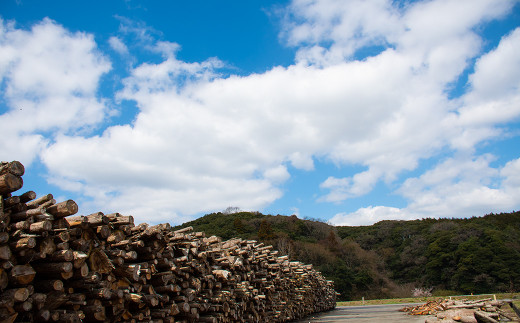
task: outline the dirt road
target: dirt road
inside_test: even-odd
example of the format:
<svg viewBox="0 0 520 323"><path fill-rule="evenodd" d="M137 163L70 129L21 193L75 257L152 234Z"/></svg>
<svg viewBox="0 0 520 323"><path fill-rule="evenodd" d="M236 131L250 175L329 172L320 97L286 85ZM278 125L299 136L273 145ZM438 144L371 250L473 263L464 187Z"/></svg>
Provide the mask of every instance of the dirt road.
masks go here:
<svg viewBox="0 0 520 323"><path fill-rule="evenodd" d="M424 323L427 317L428 316L412 316L402 312L398 312L399 309L412 304L396 304L394 305L377 305L348 307L339 307L332 311L308 317L304 320L297 321L297 323L324 322L343 322L350 323L375 322L396 323L400 322L407 323Z"/></svg>

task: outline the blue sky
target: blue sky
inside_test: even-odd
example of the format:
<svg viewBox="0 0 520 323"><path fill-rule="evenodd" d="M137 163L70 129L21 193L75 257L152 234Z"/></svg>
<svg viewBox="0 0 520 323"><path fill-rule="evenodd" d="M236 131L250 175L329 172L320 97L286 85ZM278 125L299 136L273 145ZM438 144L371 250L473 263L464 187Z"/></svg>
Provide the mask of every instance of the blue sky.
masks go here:
<svg viewBox="0 0 520 323"><path fill-rule="evenodd" d="M2 160L21 160L26 167L24 189L42 194L53 193L58 200L76 199L83 214L99 211L133 214L137 222L178 224L233 205L242 209L320 219L339 225L368 225L381 220L435 217L467 217L520 209L520 46L520 5L518 1L475 0L377 1L296 0L292 1L47 1L3 0L0 5L0 128Z"/></svg>

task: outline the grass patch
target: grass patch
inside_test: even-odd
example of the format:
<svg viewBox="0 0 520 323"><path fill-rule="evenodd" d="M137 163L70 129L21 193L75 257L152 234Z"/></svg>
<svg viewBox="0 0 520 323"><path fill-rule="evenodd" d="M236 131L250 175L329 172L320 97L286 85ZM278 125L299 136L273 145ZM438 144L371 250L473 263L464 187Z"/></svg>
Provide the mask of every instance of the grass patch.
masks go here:
<svg viewBox="0 0 520 323"><path fill-rule="evenodd" d="M414 303L425 303L429 301L443 299L447 298L458 299L466 299L471 300L491 298L495 295L497 299L520 299L520 293L498 293L496 294L468 295L444 296L445 297L434 296L430 297L408 298L383 299L373 300L366 300L363 302L362 300L339 302L337 302L337 306L351 306L374 305L399 304ZM520 306L520 301L515 301L515 305Z"/></svg>

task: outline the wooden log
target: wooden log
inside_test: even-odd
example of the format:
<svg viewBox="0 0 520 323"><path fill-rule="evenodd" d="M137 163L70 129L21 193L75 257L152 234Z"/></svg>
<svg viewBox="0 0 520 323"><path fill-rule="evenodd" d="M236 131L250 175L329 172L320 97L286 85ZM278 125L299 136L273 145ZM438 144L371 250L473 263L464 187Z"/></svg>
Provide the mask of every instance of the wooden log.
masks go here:
<svg viewBox="0 0 520 323"><path fill-rule="evenodd" d="M29 209L39 207L41 204L53 199L53 195L52 194L48 194L41 197L28 202L26 204Z"/></svg>
<svg viewBox="0 0 520 323"><path fill-rule="evenodd" d="M70 234L68 230L67 231L63 231L58 233L55 231L55 237L54 235L55 241L64 242L68 242L70 239Z"/></svg>
<svg viewBox="0 0 520 323"><path fill-rule="evenodd" d="M28 230L30 225L32 221L18 221L20 222L11 223L9 226L9 230L13 231L22 230Z"/></svg>
<svg viewBox="0 0 520 323"><path fill-rule="evenodd" d="M55 204L46 208L46 212L53 215L56 218L61 218L69 216L77 213L78 211L78 206L75 201L71 200L66 200L68 201L61 202L57 204Z"/></svg>
<svg viewBox="0 0 520 323"><path fill-rule="evenodd" d="M73 264L70 262L57 262L55 263L34 263L33 266L37 273L48 274L54 274L67 273L72 271L73 269Z"/></svg>
<svg viewBox="0 0 520 323"><path fill-rule="evenodd" d="M57 309L68 301L68 295L62 291L54 291L46 294L45 303L43 309L46 309L50 311L52 316L53 311Z"/></svg>
<svg viewBox="0 0 520 323"><path fill-rule="evenodd" d="M52 237L48 237L44 239L39 243L39 250L40 254L47 255L53 254L57 249L57 245L54 243L54 239Z"/></svg>
<svg viewBox="0 0 520 323"><path fill-rule="evenodd" d="M111 232L111 234L106 238L107 243L112 244L116 244L122 241L126 238L124 233L120 230L115 230Z"/></svg>
<svg viewBox="0 0 520 323"><path fill-rule="evenodd" d="M174 231L174 234L179 234L193 231L193 227L189 226L190 227L187 227Z"/></svg>
<svg viewBox="0 0 520 323"><path fill-rule="evenodd" d="M56 279L52 279L50 280L36 280L33 284L36 291L41 292L59 291L63 291L64 289L64 285L63 281Z"/></svg>
<svg viewBox="0 0 520 323"><path fill-rule="evenodd" d="M26 237L20 239L16 241L12 241L9 245L12 251L19 251L27 249L33 248L36 246L37 242L35 238L33 237Z"/></svg>
<svg viewBox="0 0 520 323"><path fill-rule="evenodd" d="M23 164L18 161L14 161L10 162L2 162L0 165L0 174L4 174L9 173L17 176L21 176L24 174L25 170Z"/></svg>
<svg viewBox="0 0 520 323"><path fill-rule="evenodd" d="M12 255L12 253L10 247L7 245L0 245L0 259L4 260L8 260L11 259Z"/></svg>
<svg viewBox="0 0 520 323"><path fill-rule="evenodd" d="M21 197L19 196L10 196L12 197L5 198L5 200L3 202L3 208L7 209L11 208L20 203L22 203L21 201Z"/></svg>
<svg viewBox="0 0 520 323"><path fill-rule="evenodd" d="M0 291L5 289L6 288L7 288L9 281L8 276L5 270L0 268Z"/></svg>
<svg viewBox="0 0 520 323"><path fill-rule="evenodd" d="M132 264L129 265L125 264L121 266L114 269L114 271L113 271L115 275L119 275L126 278L131 280L132 281L136 282L139 280L140 270L140 265L136 265Z"/></svg>
<svg viewBox="0 0 520 323"><path fill-rule="evenodd" d="M17 285L26 285L30 283L34 280L36 273L36 272L32 266L28 265L15 265L17 266L13 266L13 267L9 273L9 280L12 284Z"/></svg>
<svg viewBox="0 0 520 323"><path fill-rule="evenodd" d="M5 173L1 175L0 176L0 194L6 194L19 190L23 185L23 180L20 176L13 174L9 173Z"/></svg>
<svg viewBox="0 0 520 323"><path fill-rule="evenodd" d="M111 272L114 268L114 266L108 257L104 252L102 249L97 248L93 250L92 249L89 259L89 266L91 270L101 273L107 273Z"/></svg>
<svg viewBox="0 0 520 323"><path fill-rule="evenodd" d="M73 275L72 278L79 279L81 279L87 277L90 272L90 270L87 264L88 263L83 263L82 265L73 271Z"/></svg>
<svg viewBox="0 0 520 323"><path fill-rule="evenodd" d="M16 319L18 315L18 313L13 310L13 312L11 313L2 314L0 317L0 321L3 323L10 323L15 322Z"/></svg>
<svg viewBox="0 0 520 323"><path fill-rule="evenodd" d="M47 201L40 204L41 207L46 209L48 207L52 205L56 204L56 200L55 199L51 199Z"/></svg>
<svg viewBox="0 0 520 323"><path fill-rule="evenodd" d="M115 226L120 227L118 226L129 225L133 225L134 223L134 218L131 216L124 216L118 213L113 213L111 214L105 215L110 219L110 223L111 223Z"/></svg>
<svg viewBox="0 0 520 323"><path fill-rule="evenodd" d="M85 318L90 321L104 321L107 319L106 310L104 306L98 305L88 305L90 306L85 306L81 307L82 311L85 313Z"/></svg>
<svg viewBox="0 0 520 323"><path fill-rule="evenodd" d="M36 222L29 225L28 231L32 233L40 233L50 231L52 230L52 222L48 220L43 220L45 221Z"/></svg>
<svg viewBox="0 0 520 323"><path fill-rule="evenodd" d="M57 320L54 320L59 323L81 323L85 317L84 313L80 311L74 312L68 312L65 310L61 310L63 311L55 311L60 314Z"/></svg>
<svg viewBox="0 0 520 323"><path fill-rule="evenodd" d="M29 289L24 287L22 288L17 288L4 290L0 296L0 299L7 299L12 300L16 303L17 302L23 302L27 300L29 296Z"/></svg>
<svg viewBox="0 0 520 323"><path fill-rule="evenodd" d="M508 303L518 317L520 318L520 311L513 302L514 301L509 301Z"/></svg>
<svg viewBox="0 0 520 323"><path fill-rule="evenodd" d="M484 312L479 311L475 311L474 314L474 316L478 323L498 323L500 322L490 317Z"/></svg>
<svg viewBox="0 0 520 323"><path fill-rule="evenodd" d="M32 209L29 209L16 213L10 215L11 221L12 222L24 221L29 218L33 216L43 215L45 211L43 208L36 208Z"/></svg>
<svg viewBox="0 0 520 323"><path fill-rule="evenodd" d="M47 260L53 262L70 262L74 260L74 253L72 250L68 249L66 250L57 250L53 252L54 253L48 255Z"/></svg>
<svg viewBox="0 0 520 323"><path fill-rule="evenodd" d="M0 269L7 270L8 270L14 266L14 265L11 261L7 260L8 261L0 261Z"/></svg>
<svg viewBox="0 0 520 323"><path fill-rule="evenodd" d="M9 240L9 233L5 232L0 232L0 244L4 244L8 242Z"/></svg>
<svg viewBox="0 0 520 323"><path fill-rule="evenodd" d="M35 192L33 191L28 191L20 195L20 202L22 203L26 203L30 201L35 199L37 196Z"/></svg>
<svg viewBox="0 0 520 323"><path fill-rule="evenodd" d="M89 227L88 220L86 217L82 216L70 216L66 218L66 219L69 224L70 228L77 228L77 227L81 228L86 229Z"/></svg>
<svg viewBox="0 0 520 323"><path fill-rule="evenodd" d="M32 310L33 306L32 302L26 301L18 303L14 306L15 311L19 312L28 312Z"/></svg>
<svg viewBox="0 0 520 323"><path fill-rule="evenodd" d="M46 322L50 320L51 316L50 311L45 309L40 309L35 315L35 321L38 322Z"/></svg>
<svg viewBox="0 0 520 323"><path fill-rule="evenodd" d="M92 226L107 225L110 221L111 220L107 217L101 212L97 212L87 215L86 217L90 226Z"/></svg>

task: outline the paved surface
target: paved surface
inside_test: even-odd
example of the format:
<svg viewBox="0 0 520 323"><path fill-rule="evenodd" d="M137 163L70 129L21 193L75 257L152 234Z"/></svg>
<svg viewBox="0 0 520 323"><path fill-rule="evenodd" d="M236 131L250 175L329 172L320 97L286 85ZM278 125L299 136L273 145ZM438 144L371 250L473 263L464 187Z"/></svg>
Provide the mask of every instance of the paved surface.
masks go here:
<svg viewBox="0 0 520 323"><path fill-rule="evenodd" d="M401 308L412 304L393 304L391 305L376 305L347 307L337 307L335 310L308 317L303 320L297 321L297 323L320 322L342 322L351 323L374 322L396 323L400 322L407 323L424 323L428 316L414 316L398 311Z"/></svg>

